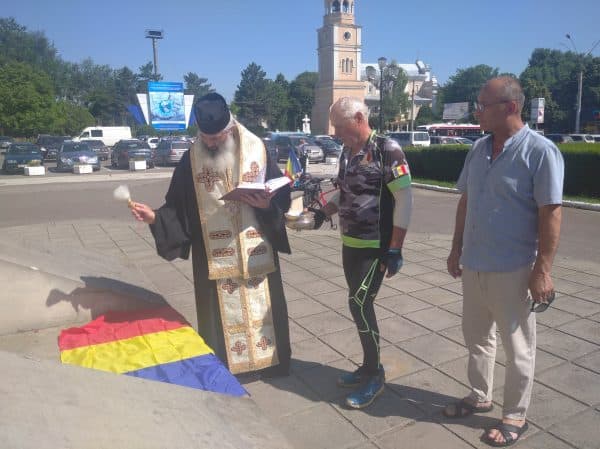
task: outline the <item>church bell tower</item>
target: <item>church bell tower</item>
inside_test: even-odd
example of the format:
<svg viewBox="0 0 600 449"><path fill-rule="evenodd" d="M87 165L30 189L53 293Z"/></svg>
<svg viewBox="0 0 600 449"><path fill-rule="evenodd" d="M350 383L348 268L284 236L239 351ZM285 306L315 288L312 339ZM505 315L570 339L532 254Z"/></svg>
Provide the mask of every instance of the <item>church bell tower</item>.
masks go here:
<svg viewBox="0 0 600 449"><path fill-rule="evenodd" d="M318 31L318 72L319 76L315 92L315 102L312 113L312 129L314 134L333 134L333 129L329 121L329 108L338 99L345 96L352 96L364 99L365 91L365 82L360 80L361 49L361 27L355 24L355 8L356 0L324 0L325 12L323 25Z"/></svg>

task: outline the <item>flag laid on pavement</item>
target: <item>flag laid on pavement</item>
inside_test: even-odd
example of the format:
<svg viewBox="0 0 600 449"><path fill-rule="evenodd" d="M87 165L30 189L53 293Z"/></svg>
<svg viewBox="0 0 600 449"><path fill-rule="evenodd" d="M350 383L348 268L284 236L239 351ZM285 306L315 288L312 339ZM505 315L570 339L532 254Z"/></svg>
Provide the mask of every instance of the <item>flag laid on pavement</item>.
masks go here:
<svg viewBox="0 0 600 449"><path fill-rule="evenodd" d="M285 176L289 177L291 181L290 183L294 183L296 180L296 175L302 171L302 167L300 162L294 150L291 148L288 154L288 158L285 169Z"/></svg>
<svg viewBox="0 0 600 449"><path fill-rule="evenodd" d="M61 331L58 340L62 363L75 365L205 390L239 396L248 394L237 380L214 354L211 349L181 315L169 306L163 307L130 311L108 312L83 326L71 328Z"/></svg>

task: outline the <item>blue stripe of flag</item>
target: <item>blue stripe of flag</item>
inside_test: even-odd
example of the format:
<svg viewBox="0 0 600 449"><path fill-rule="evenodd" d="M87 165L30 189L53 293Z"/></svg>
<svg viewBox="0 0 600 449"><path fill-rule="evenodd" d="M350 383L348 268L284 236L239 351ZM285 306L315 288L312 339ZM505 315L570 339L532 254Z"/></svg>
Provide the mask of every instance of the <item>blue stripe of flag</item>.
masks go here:
<svg viewBox="0 0 600 449"><path fill-rule="evenodd" d="M175 362L167 363L125 373L130 376L151 380L166 382L187 387L227 394L234 396L243 396L248 394L238 381L214 354L206 354L199 356L190 358Z"/></svg>

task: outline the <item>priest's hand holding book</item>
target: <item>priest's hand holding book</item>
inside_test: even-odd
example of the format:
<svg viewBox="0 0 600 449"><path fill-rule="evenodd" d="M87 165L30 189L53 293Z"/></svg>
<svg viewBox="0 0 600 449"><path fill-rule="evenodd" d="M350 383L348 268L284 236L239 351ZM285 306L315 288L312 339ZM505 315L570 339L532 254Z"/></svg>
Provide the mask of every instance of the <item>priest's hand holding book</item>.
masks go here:
<svg viewBox="0 0 600 449"><path fill-rule="evenodd" d="M249 206L262 209L266 209L269 207L271 199L279 188L290 184L290 179L285 176L269 180L264 183L246 182L241 182L237 187L221 197L222 200L239 201L249 205Z"/></svg>

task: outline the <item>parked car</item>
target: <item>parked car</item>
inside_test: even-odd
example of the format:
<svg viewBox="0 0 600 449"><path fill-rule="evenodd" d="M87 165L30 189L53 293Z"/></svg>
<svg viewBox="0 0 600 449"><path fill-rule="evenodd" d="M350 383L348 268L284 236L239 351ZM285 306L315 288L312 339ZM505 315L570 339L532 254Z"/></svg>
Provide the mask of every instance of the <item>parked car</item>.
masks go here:
<svg viewBox="0 0 600 449"><path fill-rule="evenodd" d="M568 143L573 142L573 141L572 137L566 134L545 134L545 137L556 143Z"/></svg>
<svg viewBox="0 0 600 449"><path fill-rule="evenodd" d="M86 143L98 156L100 160L107 161L110 156L110 151L109 147L105 145L103 141L99 140L93 140L81 140L82 143Z"/></svg>
<svg viewBox="0 0 600 449"><path fill-rule="evenodd" d="M332 157L339 158L341 154L343 147L335 142L333 139L320 139L316 138L315 140L316 144L322 148L324 154L323 161L325 161L328 157Z"/></svg>
<svg viewBox="0 0 600 449"><path fill-rule="evenodd" d="M402 146L430 146L430 137L428 133L424 131L407 131L403 132L393 132L389 134L389 137L395 140Z"/></svg>
<svg viewBox="0 0 600 449"><path fill-rule="evenodd" d="M86 143L71 141L64 141L60 148L57 157L56 169L60 171L72 170L75 165L86 164L91 165L94 171L100 170L101 166L99 157Z"/></svg>
<svg viewBox="0 0 600 449"><path fill-rule="evenodd" d="M156 149L158 146L160 139L157 137L148 137L148 138L144 140L146 141L151 149Z"/></svg>
<svg viewBox="0 0 600 449"><path fill-rule="evenodd" d="M148 167L152 168L154 165L153 153L148 144L137 139L125 139L117 142L112 149L111 158L111 166L114 168L129 168L129 160L145 160Z"/></svg>
<svg viewBox="0 0 600 449"><path fill-rule="evenodd" d="M300 152L301 138L305 143L303 148L307 153L309 162L320 162L324 160L324 155L323 151L314 141L314 140L306 135L278 135L273 139L276 147L277 162L288 160L289 152L293 150L300 159L301 155Z"/></svg>
<svg viewBox="0 0 600 449"><path fill-rule="evenodd" d="M596 134L592 135L593 139L594 137L594 142L600 142L600 135Z"/></svg>
<svg viewBox="0 0 600 449"><path fill-rule="evenodd" d="M431 144L453 144L472 145L473 141L469 139L461 137L449 136L431 136L430 139Z"/></svg>
<svg viewBox="0 0 600 449"><path fill-rule="evenodd" d="M178 164L185 152L191 149L192 143L186 140L172 140L161 140L156 149L154 156L154 163L158 165Z"/></svg>
<svg viewBox="0 0 600 449"><path fill-rule="evenodd" d="M43 157L41 152L39 146L31 143L11 143L7 149L2 168L7 173L15 173L24 171L24 167L36 161L41 165L43 164Z"/></svg>
<svg viewBox="0 0 600 449"><path fill-rule="evenodd" d="M12 137L4 136L0 136L0 150L6 150L10 145L14 141Z"/></svg>
<svg viewBox="0 0 600 449"><path fill-rule="evenodd" d="M467 138L473 142L474 142L481 138L489 134L466 134L462 136L465 138Z"/></svg>
<svg viewBox="0 0 600 449"><path fill-rule="evenodd" d="M57 155L63 142L71 140L70 136L58 136L52 135L42 134L38 136L36 143L39 146L45 160L57 160Z"/></svg>
<svg viewBox="0 0 600 449"><path fill-rule="evenodd" d="M594 139L592 135L586 134L569 134L575 143L576 142L594 143Z"/></svg>

